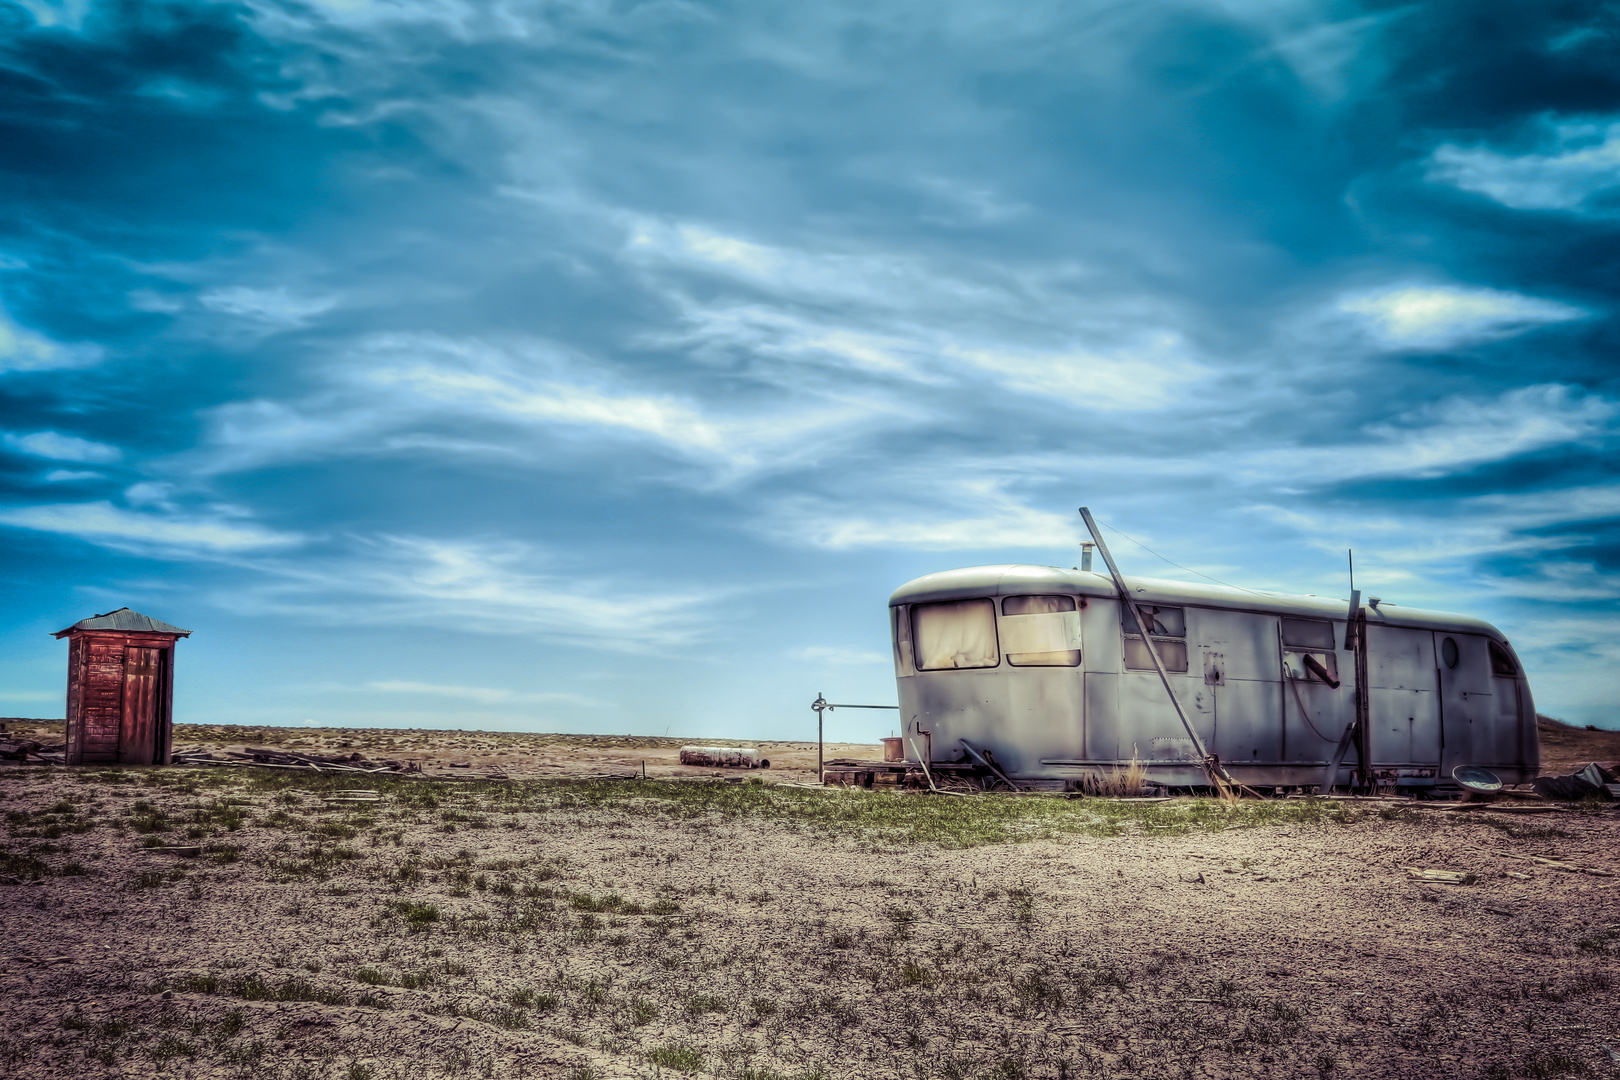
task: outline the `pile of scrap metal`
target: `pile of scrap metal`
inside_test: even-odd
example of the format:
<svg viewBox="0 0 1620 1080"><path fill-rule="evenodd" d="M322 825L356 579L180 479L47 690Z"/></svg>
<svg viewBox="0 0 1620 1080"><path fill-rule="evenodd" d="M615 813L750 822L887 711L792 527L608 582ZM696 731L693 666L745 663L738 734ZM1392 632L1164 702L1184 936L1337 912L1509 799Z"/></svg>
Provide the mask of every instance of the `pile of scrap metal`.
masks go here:
<svg viewBox="0 0 1620 1080"><path fill-rule="evenodd" d="M1596 763L1590 763L1574 773L1562 776L1539 776L1531 783L1535 792L1549 799L1572 801L1591 799L1614 801L1620 798L1620 777L1615 772Z"/></svg>
<svg viewBox="0 0 1620 1080"><path fill-rule="evenodd" d="M679 750L679 762L683 765L706 767L770 768L770 761L762 756L757 748L685 746Z"/></svg>

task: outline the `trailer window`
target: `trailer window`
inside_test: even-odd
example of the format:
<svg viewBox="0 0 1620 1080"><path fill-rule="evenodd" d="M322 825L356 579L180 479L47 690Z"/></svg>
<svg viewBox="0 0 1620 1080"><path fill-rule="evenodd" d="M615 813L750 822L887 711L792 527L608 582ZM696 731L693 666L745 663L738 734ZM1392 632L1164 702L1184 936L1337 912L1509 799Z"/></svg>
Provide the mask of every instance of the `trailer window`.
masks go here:
<svg viewBox="0 0 1620 1080"><path fill-rule="evenodd" d="M1069 595L1008 596L1002 600L1001 643L1006 652L1009 664L1016 666L1078 666L1081 658L1078 612L1074 598Z"/></svg>
<svg viewBox="0 0 1620 1080"><path fill-rule="evenodd" d="M1299 647L1311 650L1334 650L1336 646L1332 623L1327 621L1293 619L1283 618L1281 625L1284 645Z"/></svg>
<svg viewBox="0 0 1620 1080"><path fill-rule="evenodd" d="M906 674L905 656L910 639L909 624L904 607L894 607L892 612L894 660L897 674L902 675Z"/></svg>
<svg viewBox="0 0 1620 1080"><path fill-rule="evenodd" d="M1494 641L1488 641L1493 676L1503 677L1517 677L1519 673L1517 664L1512 656L1505 647Z"/></svg>
<svg viewBox="0 0 1620 1080"><path fill-rule="evenodd" d="M1185 638L1185 617L1184 608L1139 604L1138 608L1150 623L1150 633L1155 637L1164 636L1178 638ZM1129 606L1121 603L1122 624L1125 633L1134 635L1140 633Z"/></svg>
<svg viewBox="0 0 1620 1080"><path fill-rule="evenodd" d="M1154 637L1154 645L1167 672L1184 672L1188 671L1187 650L1185 641ZM1126 669L1143 670L1155 670L1147 646L1139 636L1127 636L1124 640L1124 660Z"/></svg>
<svg viewBox="0 0 1620 1080"><path fill-rule="evenodd" d="M1185 639L1185 613L1183 608L1152 605L1137 605L1148 624L1155 646L1166 671L1184 672L1188 670L1187 645ZM1124 661L1127 669L1153 670L1154 666L1148 647L1141 637L1137 624L1128 605L1121 604L1121 615L1124 632Z"/></svg>
<svg viewBox="0 0 1620 1080"><path fill-rule="evenodd" d="M1076 604L1073 596L1063 595L1033 595L1029 596L1009 596L1002 599L1002 611L1005 616L1051 613L1076 610Z"/></svg>
<svg viewBox="0 0 1620 1080"><path fill-rule="evenodd" d="M916 664L919 670L939 670L994 667L999 663L994 604L989 598L962 601L916 605L912 608L913 632Z"/></svg>

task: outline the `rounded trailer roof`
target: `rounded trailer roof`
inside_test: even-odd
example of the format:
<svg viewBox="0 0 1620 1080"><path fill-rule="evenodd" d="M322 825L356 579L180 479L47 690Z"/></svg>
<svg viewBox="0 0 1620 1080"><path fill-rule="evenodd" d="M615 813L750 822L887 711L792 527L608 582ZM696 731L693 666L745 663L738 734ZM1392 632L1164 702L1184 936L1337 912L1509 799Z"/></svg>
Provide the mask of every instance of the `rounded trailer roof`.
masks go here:
<svg viewBox="0 0 1620 1080"><path fill-rule="evenodd" d="M919 577L894 590L889 606L990 596L1053 593L1110 598L1117 595L1111 576L1094 572L1024 564L1002 564L950 570ZM1137 603L1190 605L1314 618L1346 618L1349 597L1337 599L1126 575L1125 580ZM1469 616L1404 607L1384 602L1377 609L1364 604L1369 624L1481 634L1505 641L1504 635L1489 623Z"/></svg>

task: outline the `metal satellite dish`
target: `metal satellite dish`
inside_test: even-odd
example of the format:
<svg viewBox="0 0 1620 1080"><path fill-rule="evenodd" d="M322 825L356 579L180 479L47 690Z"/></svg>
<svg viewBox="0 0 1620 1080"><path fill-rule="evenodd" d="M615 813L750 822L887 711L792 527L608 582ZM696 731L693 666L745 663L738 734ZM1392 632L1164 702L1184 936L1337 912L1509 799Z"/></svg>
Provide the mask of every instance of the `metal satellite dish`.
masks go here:
<svg viewBox="0 0 1620 1080"><path fill-rule="evenodd" d="M1467 791L1484 794L1494 793L1503 789L1503 782L1496 774L1483 767L1471 765L1459 765L1452 770L1452 778Z"/></svg>

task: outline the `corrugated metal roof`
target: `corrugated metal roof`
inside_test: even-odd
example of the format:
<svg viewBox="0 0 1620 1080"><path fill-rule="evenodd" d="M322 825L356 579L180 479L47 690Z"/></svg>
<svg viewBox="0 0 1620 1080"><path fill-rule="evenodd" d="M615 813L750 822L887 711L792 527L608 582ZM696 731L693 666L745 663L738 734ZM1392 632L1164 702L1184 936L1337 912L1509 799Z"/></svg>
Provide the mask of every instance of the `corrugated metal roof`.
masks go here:
<svg viewBox="0 0 1620 1080"><path fill-rule="evenodd" d="M53 635L59 639L75 630L103 630L141 632L150 632L188 636L191 632L151 618L125 607L111 612L86 618Z"/></svg>

